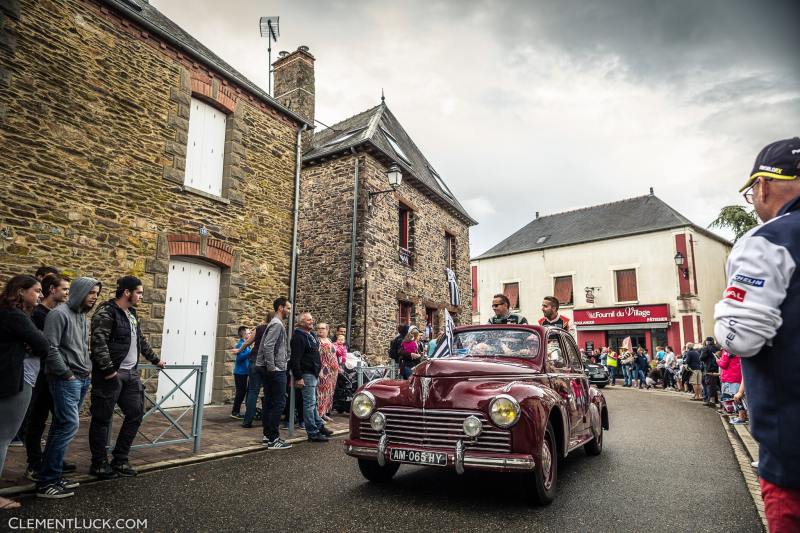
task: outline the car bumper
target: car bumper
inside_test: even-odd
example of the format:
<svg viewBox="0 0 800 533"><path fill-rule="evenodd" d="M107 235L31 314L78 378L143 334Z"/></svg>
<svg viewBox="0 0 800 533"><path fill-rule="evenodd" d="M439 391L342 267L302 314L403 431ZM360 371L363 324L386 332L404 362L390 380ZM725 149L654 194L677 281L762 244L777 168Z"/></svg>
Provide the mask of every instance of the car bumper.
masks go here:
<svg viewBox="0 0 800 533"><path fill-rule="evenodd" d="M500 454L484 452L470 452L468 442L458 441L454 448L441 448L413 446L398 444L393 444L386 439L382 439L377 443L355 439L351 439L344 442L346 454L353 457L376 460L380 464L391 462L389 458L391 449L401 449L419 451L445 453L447 457L447 465L435 465L454 468L458 474L463 473L465 469L486 470L508 472L531 471L535 468L535 461L533 456L524 454ZM419 465L419 463L407 463Z"/></svg>

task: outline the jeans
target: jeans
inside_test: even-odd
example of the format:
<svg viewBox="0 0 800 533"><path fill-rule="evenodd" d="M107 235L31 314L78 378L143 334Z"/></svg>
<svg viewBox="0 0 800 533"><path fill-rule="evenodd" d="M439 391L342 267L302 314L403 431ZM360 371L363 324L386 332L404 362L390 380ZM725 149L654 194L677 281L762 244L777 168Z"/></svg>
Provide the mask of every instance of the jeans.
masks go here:
<svg viewBox="0 0 800 533"><path fill-rule="evenodd" d="M265 367L259 367L254 364L250 366L248 380L246 406L246 411L244 416L243 425L251 425L254 419L255 415L258 396L261 389L264 384L263 380L264 376ZM262 407L262 421L264 415Z"/></svg>
<svg viewBox="0 0 800 533"><path fill-rule="evenodd" d="M304 384L302 388L303 412L303 416L305 424L305 428L308 436L316 436L324 426L323 422L318 413L317 405L316 390L318 379L316 375L310 374L303 374L302 377Z"/></svg>
<svg viewBox="0 0 800 533"><path fill-rule="evenodd" d="M623 365L624 386L631 386L633 380L631 368L629 365Z"/></svg>
<svg viewBox="0 0 800 533"><path fill-rule="evenodd" d="M28 466L33 470L38 472L41 466L42 456L41 440L43 435L48 417L53 411L53 401L47 380L43 372L40 372L37 378L36 385L33 389L33 392L27 415L27 426L25 434L25 445L26 449Z"/></svg>
<svg viewBox="0 0 800 533"><path fill-rule="evenodd" d="M734 395L739 391L740 385L739 383L729 382L723 382L721 386L721 399L732 399Z"/></svg>
<svg viewBox="0 0 800 533"><path fill-rule="evenodd" d="M644 384L646 379L646 374L644 370L640 369L637 372L640 385L640 386Z"/></svg>
<svg viewBox="0 0 800 533"><path fill-rule="evenodd" d="M72 380L50 379L48 383L53 400L54 407L53 420L48 435L47 441L42 459L42 465L39 474L38 487L44 487L50 485L62 477L62 468L64 457L71 442L77 433L79 425L79 415L81 406L89 389L91 378L80 378L76 376Z"/></svg>
<svg viewBox="0 0 800 533"><path fill-rule="evenodd" d="M240 414L241 405L248 391L248 374L234 374L235 386L235 396L232 408L232 414Z"/></svg>
<svg viewBox="0 0 800 533"><path fill-rule="evenodd" d="M609 373L609 377L611 385L616 385L616 381L617 367L612 366L608 366L607 368Z"/></svg>
<svg viewBox="0 0 800 533"><path fill-rule="evenodd" d="M107 460L106 450L115 406L119 405L124 417L112 454L114 464L123 464L127 462L131 446L143 419L144 409L143 395L144 391L137 369L119 369L116 377L108 380L99 375L95 376L91 394L89 440L92 464L101 464Z"/></svg>
<svg viewBox="0 0 800 533"><path fill-rule="evenodd" d="M282 413L287 400L286 386L288 378L286 372L278 370L279 371L264 372L264 387L265 391L263 403L262 418L263 433L271 442L279 437L279 424Z"/></svg>

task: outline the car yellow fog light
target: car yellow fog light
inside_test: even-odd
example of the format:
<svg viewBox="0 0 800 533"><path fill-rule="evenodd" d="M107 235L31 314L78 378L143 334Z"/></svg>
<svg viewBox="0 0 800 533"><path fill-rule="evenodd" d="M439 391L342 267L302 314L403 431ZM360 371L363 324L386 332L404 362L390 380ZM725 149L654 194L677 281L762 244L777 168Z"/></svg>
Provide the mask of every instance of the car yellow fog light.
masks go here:
<svg viewBox="0 0 800 533"><path fill-rule="evenodd" d="M373 395L367 391L362 391L353 397L351 408L353 413L358 417L363 419L368 417L373 412L376 403Z"/></svg>
<svg viewBox="0 0 800 533"><path fill-rule="evenodd" d="M508 395L502 394L494 398L491 402L489 408L489 414L493 423L502 428L507 428L512 426L518 421L520 413L520 407L518 402L512 397Z"/></svg>
<svg viewBox="0 0 800 533"><path fill-rule="evenodd" d="M379 432L384 430L386 423L386 418L384 414L380 412L375 412L370 419L370 425L372 429Z"/></svg>

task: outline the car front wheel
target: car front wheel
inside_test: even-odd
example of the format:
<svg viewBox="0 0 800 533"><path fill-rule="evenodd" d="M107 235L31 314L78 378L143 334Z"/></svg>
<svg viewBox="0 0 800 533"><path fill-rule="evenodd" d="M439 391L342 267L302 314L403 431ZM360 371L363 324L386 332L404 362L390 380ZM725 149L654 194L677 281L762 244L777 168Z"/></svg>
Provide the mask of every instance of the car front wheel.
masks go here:
<svg viewBox="0 0 800 533"><path fill-rule="evenodd" d="M545 433L539 460L534 468L533 492L532 496L536 504L547 505L551 503L555 497L556 489L558 462L558 450L554 431L550 422L548 422Z"/></svg>
<svg viewBox="0 0 800 533"><path fill-rule="evenodd" d="M387 482L391 480L398 470L400 465L399 463L388 463L384 466L380 466L376 461L365 459L358 459L358 464L360 472L368 481L378 483Z"/></svg>

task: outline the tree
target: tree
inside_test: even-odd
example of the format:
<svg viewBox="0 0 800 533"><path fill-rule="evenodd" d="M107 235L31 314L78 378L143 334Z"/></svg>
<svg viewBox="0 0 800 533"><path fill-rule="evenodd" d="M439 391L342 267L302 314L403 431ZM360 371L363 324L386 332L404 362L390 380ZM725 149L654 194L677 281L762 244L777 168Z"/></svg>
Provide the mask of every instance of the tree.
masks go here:
<svg viewBox="0 0 800 533"><path fill-rule="evenodd" d="M739 238L752 228L758 225L758 220L754 210L747 210L744 206L736 205L730 205L722 208L718 216L709 226L712 228L729 229L735 233L734 241L738 240Z"/></svg>

